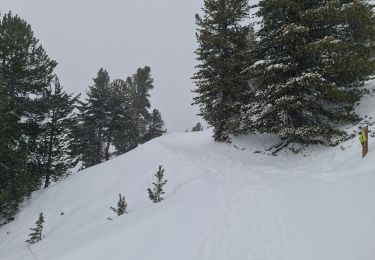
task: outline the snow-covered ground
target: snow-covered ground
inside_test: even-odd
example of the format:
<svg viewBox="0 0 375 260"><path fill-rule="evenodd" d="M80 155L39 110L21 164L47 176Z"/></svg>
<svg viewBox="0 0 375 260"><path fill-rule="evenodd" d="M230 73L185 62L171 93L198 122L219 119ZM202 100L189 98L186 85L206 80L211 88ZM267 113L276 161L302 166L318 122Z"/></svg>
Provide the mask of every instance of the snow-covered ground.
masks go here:
<svg viewBox="0 0 375 260"><path fill-rule="evenodd" d="M14 222L0 228L0 260L30 260L35 259L24 243L40 212L45 214L44 240L30 247L39 260L152 260L314 260L375 260L375 142L371 139L369 156L362 160L357 138L346 142L342 146L331 148L314 146L297 155L290 152L282 152L276 157L253 152L269 147L275 140L270 136L237 137L232 145L213 143L210 131L192 133L170 134L147 143L129 153L102 164L80 172L45 190L34 193ZM153 176L159 165L163 165L167 179L165 200L158 204L152 204L146 191L154 180ZM109 208L116 205L119 192L127 197L129 214L118 217ZM358 111L375 113L375 99L370 96L366 98Z"/></svg>

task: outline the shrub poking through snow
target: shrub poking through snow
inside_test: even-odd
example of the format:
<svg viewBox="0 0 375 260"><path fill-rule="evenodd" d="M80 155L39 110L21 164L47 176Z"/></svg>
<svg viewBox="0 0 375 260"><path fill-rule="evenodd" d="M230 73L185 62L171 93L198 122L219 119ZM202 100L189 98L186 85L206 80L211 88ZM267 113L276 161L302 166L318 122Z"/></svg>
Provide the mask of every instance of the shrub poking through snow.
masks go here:
<svg viewBox="0 0 375 260"><path fill-rule="evenodd" d="M43 213L40 213L38 220L35 222L36 226L37 227L33 228L29 229L33 231L33 232L29 234L29 239L24 242L26 242L30 244L34 244L42 240L42 233L44 220Z"/></svg>
<svg viewBox="0 0 375 260"><path fill-rule="evenodd" d="M163 187L167 182L167 180L163 180L164 176L164 172L165 170L161 167L163 166L159 166L159 169L155 175L155 176L157 179L158 180L154 183L153 184L154 186L152 190L149 188L148 190L149 198L155 203L161 202L164 198L161 195L165 194L164 190L163 192Z"/></svg>
<svg viewBox="0 0 375 260"><path fill-rule="evenodd" d="M204 130L200 122L198 122L192 129L191 131L194 132L203 131Z"/></svg>
<svg viewBox="0 0 375 260"><path fill-rule="evenodd" d="M119 216L120 216L126 213L126 214L128 213L127 210L127 203L125 199L125 197L120 194L119 195L119 199L117 203L117 208L111 207L110 208Z"/></svg>

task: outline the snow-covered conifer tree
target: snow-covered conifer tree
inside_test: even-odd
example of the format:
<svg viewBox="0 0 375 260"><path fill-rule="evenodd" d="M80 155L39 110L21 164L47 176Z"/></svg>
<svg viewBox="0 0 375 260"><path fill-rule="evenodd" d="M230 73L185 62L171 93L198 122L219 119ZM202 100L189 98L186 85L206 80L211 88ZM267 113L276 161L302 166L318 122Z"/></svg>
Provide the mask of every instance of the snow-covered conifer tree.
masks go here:
<svg viewBox="0 0 375 260"><path fill-rule="evenodd" d="M127 206L128 206L124 196L123 197L120 193L119 195L119 199L117 203L117 208L111 207L110 208L119 216L124 215L122 214L126 214L128 213L127 210Z"/></svg>
<svg viewBox="0 0 375 260"><path fill-rule="evenodd" d="M45 222L44 220L43 213L40 213L38 220L35 222L36 226L37 227L33 228L29 229L33 231L33 232L29 234L29 239L24 242L26 242L30 244L33 244L38 242L42 240L43 236L42 234L43 228L43 223Z"/></svg>
<svg viewBox="0 0 375 260"><path fill-rule="evenodd" d="M251 80L254 91L255 100L244 104L248 113L246 123L250 129L259 132L278 133L286 142L299 142L304 143L327 142L333 136L344 134L336 127L339 122L353 122L358 118L353 109L355 104L361 98L361 92L359 88L375 71L374 67L375 18L370 6L364 1L359 0L349 1L304 1L290 0L284 1L262 0L259 4L258 16L262 18L261 28L258 33L259 41L257 45L258 60L251 68L253 75Z"/></svg>
<svg viewBox="0 0 375 260"><path fill-rule="evenodd" d="M203 131L203 128L200 122L198 122L194 127L193 126L191 131L194 132Z"/></svg>
<svg viewBox="0 0 375 260"><path fill-rule="evenodd" d="M147 130L144 137L144 141L148 141L154 138L162 136L167 131L164 127L164 122L162 118L161 113L156 109L154 109L151 116L150 121L148 125Z"/></svg>
<svg viewBox="0 0 375 260"><path fill-rule="evenodd" d="M153 183L154 187L151 189L149 187L148 191L149 197L154 203L162 202L161 201L165 199L161 196L166 193L163 190L163 186L166 185L167 181L168 180L163 180L164 176L164 172L165 170L161 167L163 166L159 166L159 168L155 176L157 178L156 182Z"/></svg>
<svg viewBox="0 0 375 260"><path fill-rule="evenodd" d="M252 27L244 25L244 21L249 12L248 0L204 0L203 15L196 15L197 33L197 38L199 46L196 52L199 63L197 67L198 71L193 78L197 86L195 93L198 95L194 98L195 104L200 106L200 114L208 123L214 127L214 138L216 141L229 142L229 134L235 132L239 124L241 105L246 97L244 94L248 87L248 77L246 69L251 62L249 39L249 35Z"/></svg>

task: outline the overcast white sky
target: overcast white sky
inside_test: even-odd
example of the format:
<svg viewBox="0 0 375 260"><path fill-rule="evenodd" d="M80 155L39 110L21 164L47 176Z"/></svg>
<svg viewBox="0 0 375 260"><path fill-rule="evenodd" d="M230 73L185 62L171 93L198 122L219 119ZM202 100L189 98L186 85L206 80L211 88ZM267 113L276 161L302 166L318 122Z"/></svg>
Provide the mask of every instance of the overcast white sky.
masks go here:
<svg viewBox="0 0 375 260"><path fill-rule="evenodd" d="M194 85L190 79L194 72L195 57L193 53L196 48L195 29L195 13L199 12L204 0L51 0L0 0L1 13L11 11L25 19L29 23L50 57L54 59L59 63L56 71L67 92L85 93L93 78L101 67L107 69L112 79L119 78L125 78L135 72L138 67L147 65L151 67L154 80L155 89L151 94L152 106L160 110L167 124L169 132L182 131L193 126L199 120L195 115L198 111L198 107L191 107Z"/></svg>

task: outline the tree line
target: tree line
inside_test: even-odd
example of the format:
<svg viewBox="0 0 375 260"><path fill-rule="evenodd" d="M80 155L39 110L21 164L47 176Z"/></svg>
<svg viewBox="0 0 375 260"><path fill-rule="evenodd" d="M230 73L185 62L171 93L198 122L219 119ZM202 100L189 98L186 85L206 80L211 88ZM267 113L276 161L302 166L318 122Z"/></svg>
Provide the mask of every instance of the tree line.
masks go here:
<svg viewBox="0 0 375 260"><path fill-rule="evenodd" d="M248 0L205 0L201 15L196 15L198 49L196 51L199 63L194 78L197 87L194 103L200 106L200 114L214 129L215 141L230 142L230 135L270 133L279 135L285 145L292 142L306 144L320 143L331 144L333 139L345 138L346 134L340 125L357 122L359 118L354 108L366 91L363 87L365 82L373 77L375 69L375 18L372 5L363 0L261 0L257 6L249 6ZM250 11L255 7L259 30L254 30L254 24L248 22Z"/></svg>
<svg viewBox="0 0 375 260"><path fill-rule="evenodd" d="M151 110L149 91L154 87L150 68L146 66L139 69L125 80L119 79L111 80L108 72L103 68L99 70L87 92L87 98L81 100L80 95L68 94L63 88L54 72L57 62L51 59L36 38L29 24L20 17L9 12L1 16L0 23L0 224L10 221L18 211L20 203L34 191L43 187L48 187L52 182L57 181L66 176L70 169L81 163L81 168L89 167L110 159L111 157L125 153L145 142L161 135L166 132L161 114L157 109Z"/></svg>

